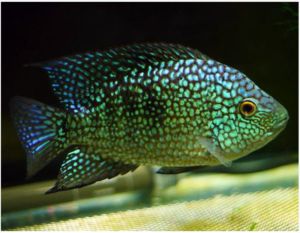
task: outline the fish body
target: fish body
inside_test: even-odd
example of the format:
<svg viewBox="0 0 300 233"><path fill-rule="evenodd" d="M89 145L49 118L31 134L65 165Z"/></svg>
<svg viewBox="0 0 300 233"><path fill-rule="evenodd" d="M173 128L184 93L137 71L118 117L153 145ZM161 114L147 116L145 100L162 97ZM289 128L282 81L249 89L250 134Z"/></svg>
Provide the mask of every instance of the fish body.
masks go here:
<svg viewBox="0 0 300 233"><path fill-rule="evenodd" d="M63 154L65 158L60 169L57 184L48 192L54 192L79 187L134 170L140 165L155 165L165 167L184 167L222 164L227 166L234 160L246 155L268 143L284 129L288 119L288 114L285 108L272 97L258 87L242 72L214 60L196 50L179 45L155 43L135 45L112 49L102 52L90 52L63 58L38 65L49 74L53 89L64 109L54 108L33 100L17 97L12 102L12 113L19 136L28 156L28 166L29 176L34 174L59 154Z"/></svg>

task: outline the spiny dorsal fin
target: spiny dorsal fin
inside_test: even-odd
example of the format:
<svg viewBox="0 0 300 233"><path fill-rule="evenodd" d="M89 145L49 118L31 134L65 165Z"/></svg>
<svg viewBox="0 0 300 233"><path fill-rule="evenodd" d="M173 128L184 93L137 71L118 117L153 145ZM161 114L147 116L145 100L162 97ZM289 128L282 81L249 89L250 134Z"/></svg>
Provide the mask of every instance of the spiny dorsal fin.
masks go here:
<svg viewBox="0 0 300 233"><path fill-rule="evenodd" d="M60 172L55 186L46 192L47 194L71 189L78 188L91 184L104 179L109 179L114 177L118 175L122 175L127 173L127 172L135 170L138 166L129 164L125 164L121 162L117 162L108 159L106 160L102 158L87 147L81 146L76 148L67 154L60 168Z"/></svg>
<svg viewBox="0 0 300 233"><path fill-rule="evenodd" d="M138 73L146 71L147 67L157 67L163 62L191 59L201 59L206 60L208 57L196 50L176 44L152 43L146 44L139 44L111 49L101 52L91 52L79 54L40 64L41 67L46 70L51 80L54 92L58 97L60 101L69 111L76 112L88 113L92 107L97 107L102 103L109 85L113 85L115 89L122 85L124 77L134 78Z"/></svg>

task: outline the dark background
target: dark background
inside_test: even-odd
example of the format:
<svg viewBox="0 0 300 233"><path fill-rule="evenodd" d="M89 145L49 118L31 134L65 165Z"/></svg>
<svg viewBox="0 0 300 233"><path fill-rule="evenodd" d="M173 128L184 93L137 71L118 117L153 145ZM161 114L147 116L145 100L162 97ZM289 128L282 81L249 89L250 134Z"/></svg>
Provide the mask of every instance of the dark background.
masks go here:
<svg viewBox="0 0 300 233"><path fill-rule="evenodd" d="M214 59L236 68L247 74L252 80L268 93L272 95L288 109L290 116L290 120L286 130L273 141L257 152L244 158L251 160L257 159L262 154L269 156L285 156L298 151L298 3L84 3L2 3L2 101L1 105L2 127L2 187L56 177L58 169L57 162L50 165L29 181L25 181L26 169L25 151L21 147L9 116L9 100L15 95L30 97L52 105L58 105L57 99L52 93L47 75L36 68L25 68L24 64L29 64L89 50L100 49L140 42L167 42L178 43L195 48Z"/></svg>

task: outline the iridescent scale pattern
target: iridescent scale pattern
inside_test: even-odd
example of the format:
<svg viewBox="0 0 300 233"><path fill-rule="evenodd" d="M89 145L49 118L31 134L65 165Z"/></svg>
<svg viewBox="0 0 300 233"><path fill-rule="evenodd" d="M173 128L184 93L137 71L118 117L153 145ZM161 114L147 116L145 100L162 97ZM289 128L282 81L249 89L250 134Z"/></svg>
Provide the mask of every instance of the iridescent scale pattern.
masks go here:
<svg viewBox="0 0 300 233"><path fill-rule="evenodd" d="M95 152L105 158L113 158L118 161L125 161L135 164L158 164L167 166L178 165L192 165L218 163L199 142L199 137L210 137L214 134L218 135L220 146L230 152L232 145L239 145L241 138L233 123L235 121L239 102L243 99L246 92L255 89L255 85L237 70L213 60L197 51L182 46L158 44L145 44L109 50L105 52L93 52L66 58L47 64L43 67L47 70L52 81L52 86L60 100L73 115L69 115L67 127L70 143L88 145L94 148Z"/></svg>
<svg viewBox="0 0 300 233"><path fill-rule="evenodd" d="M248 154L264 145L275 137L284 128L289 115L283 106L253 83L246 75L235 69L214 60L196 50L179 45L158 43L127 46L108 50L83 53L44 63L41 66L49 75L54 92L64 109L56 109L34 101L23 98L16 100L12 108L15 113L15 122L22 142L29 157L29 169L32 174L44 166L59 153L66 155L61 167L57 184L48 192L53 192L82 186L131 171L140 165L156 165L166 167L181 167L223 164L227 166L231 161ZM245 101L251 101L257 111L250 116L240 113L240 105Z"/></svg>

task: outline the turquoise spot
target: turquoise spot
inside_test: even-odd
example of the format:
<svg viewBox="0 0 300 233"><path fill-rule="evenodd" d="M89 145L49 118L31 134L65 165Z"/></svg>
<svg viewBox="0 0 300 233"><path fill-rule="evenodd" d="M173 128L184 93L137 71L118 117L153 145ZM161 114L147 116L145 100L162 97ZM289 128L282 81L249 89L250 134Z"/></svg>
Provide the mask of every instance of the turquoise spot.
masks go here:
<svg viewBox="0 0 300 233"><path fill-rule="evenodd" d="M154 76L153 80L156 82L159 80L159 76Z"/></svg>
<svg viewBox="0 0 300 233"><path fill-rule="evenodd" d="M201 70L199 70L199 74L202 79L206 78L205 77L205 73Z"/></svg>
<svg viewBox="0 0 300 233"><path fill-rule="evenodd" d="M244 95L245 93L245 89L243 88L239 88L238 91L239 94Z"/></svg>
<svg viewBox="0 0 300 233"><path fill-rule="evenodd" d="M197 75L193 75L193 76L192 80L195 81L199 81L198 76Z"/></svg>
<svg viewBox="0 0 300 233"><path fill-rule="evenodd" d="M234 74L230 76L230 79L231 81L235 81L236 79L236 74L235 76Z"/></svg>
<svg viewBox="0 0 300 233"><path fill-rule="evenodd" d="M167 75L169 72L170 71L166 69L164 70L163 71L163 75Z"/></svg>
<svg viewBox="0 0 300 233"><path fill-rule="evenodd" d="M222 73L224 72L224 68L223 65L220 65L218 68L219 72Z"/></svg>
<svg viewBox="0 0 300 233"><path fill-rule="evenodd" d="M223 96L226 98L230 98L231 96L230 97L230 92L226 91L228 90L223 90Z"/></svg>
<svg viewBox="0 0 300 233"><path fill-rule="evenodd" d="M190 96L190 91L188 90L187 89L184 93L185 97L189 98Z"/></svg>
<svg viewBox="0 0 300 233"><path fill-rule="evenodd" d="M71 155L72 154L76 154L80 153L80 149L77 149L69 153ZM73 158L78 158L76 156Z"/></svg>
<svg viewBox="0 0 300 233"><path fill-rule="evenodd" d="M84 88L84 84L81 82L77 82L77 85L82 88L83 86Z"/></svg>
<svg viewBox="0 0 300 233"><path fill-rule="evenodd" d="M207 61L208 65L212 66L214 63L214 61L213 60L209 60Z"/></svg>
<svg viewBox="0 0 300 233"><path fill-rule="evenodd" d="M189 81L193 81L193 75L191 74L190 73L187 77Z"/></svg>
<svg viewBox="0 0 300 233"><path fill-rule="evenodd" d="M189 74L190 72L190 68L188 66L185 70L185 74Z"/></svg>
<svg viewBox="0 0 300 233"><path fill-rule="evenodd" d="M224 141L224 138L222 134L219 134L218 140L219 139L220 141Z"/></svg>
<svg viewBox="0 0 300 233"><path fill-rule="evenodd" d="M188 81L187 80L183 80L182 83L183 86L187 87L188 85Z"/></svg>
<svg viewBox="0 0 300 233"><path fill-rule="evenodd" d="M198 66L194 65L192 67L192 72L195 73L197 71L197 67Z"/></svg>
<svg viewBox="0 0 300 233"><path fill-rule="evenodd" d="M193 98L196 99L201 99L201 95L200 94L196 92L196 93L193 94Z"/></svg>
<svg viewBox="0 0 300 233"><path fill-rule="evenodd" d="M225 132L229 132L230 131L230 127L226 125L224 128Z"/></svg>
<svg viewBox="0 0 300 233"><path fill-rule="evenodd" d="M197 59L197 64L200 66L202 66L204 62L202 61L204 60Z"/></svg>
<svg viewBox="0 0 300 233"><path fill-rule="evenodd" d="M199 83L195 83L194 87L194 91L198 91L200 88L200 84ZM204 81L203 83L205 83ZM201 84L202 84L202 83L201 82Z"/></svg>
<svg viewBox="0 0 300 233"><path fill-rule="evenodd" d="M246 87L248 90L253 88L253 84L252 83L248 83Z"/></svg>
<svg viewBox="0 0 300 233"><path fill-rule="evenodd" d="M240 122L239 125L241 128L246 128L246 124L244 122Z"/></svg>
<svg viewBox="0 0 300 233"><path fill-rule="evenodd" d="M223 107L221 111L223 112L221 113L227 114L228 112L227 108L225 107Z"/></svg>
<svg viewBox="0 0 300 233"><path fill-rule="evenodd" d="M227 66L225 69L227 72L232 72L232 69L231 68Z"/></svg>
<svg viewBox="0 0 300 233"><path fill-rule="evenodd" d="M174 62L175 61L170 60L168 63L169 68L170 67L173 66Z"/></svg>
<svg viewBox="0 0 300 233"><path fill-rule="evenodd" d="M228 82L230 81L226 82L225 81L224 85L227 89L231 89L232 87L232 82Z"/></svg>
<svg viewBox="0 0 300 233"><path fill-rule="evenodd" d="M222 91L222 87L220 85L216 85L215 87L216 89L216 91L219 95Z"/></svg>
<svg viewBox="0 0 300 233"><path fill-rule="evenodd" d="M214 104L213 107L214 110L220 110L222 107L222 105L220 104Z"/></svg>
<svg viewBox="0 0 300 233"><path fill-rule="evenodd" d="M147 75L150 76L151 76L152 67L148 67Z"/></svg>
<svg viewBox="0 0 300 233"><path fill-rule="evenodd" d="M180 73L178 74L182 74L184 69L184 67L181 67L178 72Z"/></svg>
<svg viewBox="0 0 300 233"><path fill-rule="evenodd" d="M223 100L219 95L216 99L217 104L218 103L221 103Z"/></svg>
<svg viewBox="0 0 300 233"><path fill-rule="evenodd" d="M221 124L223 122L222 118L215 118L213 121L214 124L217 125Z"/></svg>
<svg viewBox="0 0 300 233"><path fill-rule="evenodd" d="M167 85L169 81L168 79L163 79L162 81L162 85L167 86Z"/></svg>
<svg viewBox="0 0 300 233"><path fill-rule="evenodd" d="M228 148L232 143L231 140L227 139L225 140L225 144Z"/></svg>
<svg viewBox="0 0 300 233"><path fill-rule="evenodd" d="M175 75L174 71L173 73L172 71L169 76L170 76L171 79L174 79Z"/></svg>
<svg viewBox="0 0 300 233"><path fill-rule="evenodd" d="M236 131L232 131L228 134L232 137L236 137L237 136L237 132Z"/></svg>
<svg viewBox="0 0 300 233"><path fill-rule="evenodd" d="M236 96L236 90L232 89L231 92L231 96L234 97Z"/></svg>
<svg viewBox="0 0 300 233"><path fill-rule="evenodd" d="M230 113L235 113L236 109L235 107L231 107L229 110Z"/></svg>
<svg viewBox="0 0 300 233"><path fill-rule="evenodd" d="M186 62L185 62L187 66L190 66L193 62L193 60L186 60Z"/></svg>

